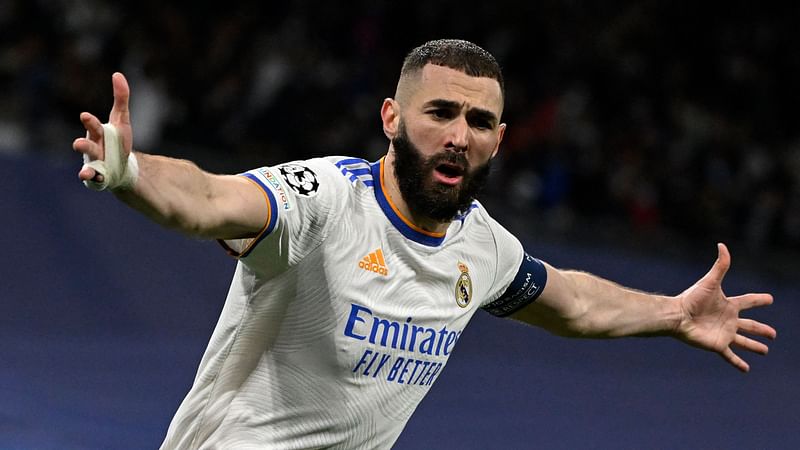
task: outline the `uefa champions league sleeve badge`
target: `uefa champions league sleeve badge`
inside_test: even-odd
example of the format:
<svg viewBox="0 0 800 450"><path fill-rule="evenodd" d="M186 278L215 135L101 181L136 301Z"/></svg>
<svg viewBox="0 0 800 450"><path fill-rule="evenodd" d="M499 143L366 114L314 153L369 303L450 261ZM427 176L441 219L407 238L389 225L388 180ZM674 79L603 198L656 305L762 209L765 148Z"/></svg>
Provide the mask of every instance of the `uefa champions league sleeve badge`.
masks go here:
<svg viewBox="0 0 800 450"><path fill-rule="evenodd" d="M457 305L463 308L467 307L471 301L473 292L471 280L468 267L464 263L459 261L457 265L460 272L461 272L455 286L455 297Z"/></svg>
<svg viewBox="0 0 800 450"><path fill-rule="evenodd" d="M319 188L319 182L315 173L309 168L302 165L294 164L284 164L278 167L281 176L292 190L301 196L312 197L316 194Z"/></svg>

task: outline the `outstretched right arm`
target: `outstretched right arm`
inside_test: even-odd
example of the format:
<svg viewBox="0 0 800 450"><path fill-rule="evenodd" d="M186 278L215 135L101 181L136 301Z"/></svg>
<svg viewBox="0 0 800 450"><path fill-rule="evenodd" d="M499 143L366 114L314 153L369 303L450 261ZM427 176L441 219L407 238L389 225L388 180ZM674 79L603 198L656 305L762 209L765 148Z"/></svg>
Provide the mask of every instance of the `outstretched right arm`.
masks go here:
<svg viewBox="0 0 800 450"><path fill-rule="evenodd" d="M189 161L134 152L138 167L138 175L132 185L114 189L114 194L124 202L158 223L191 235L220 239L231 239L256 236L264 226L268 215L268 206L263 192L254 183L243 177L227 175L216 175L204 171ZM82 113L80 118L87 132L86 136L73 141L73 149L87 156L89 160L106 160L106 151L118 151L125 162L132 151L132 133L128 105L130 91L127 82L122 74L116 72L112 77L114 101L108 122L115 127L120 137L119 148L105 149L104 129L98 118L89 113ZM84 166L78 174L82 181L102 181L103 176L90 166Z"/></svg>

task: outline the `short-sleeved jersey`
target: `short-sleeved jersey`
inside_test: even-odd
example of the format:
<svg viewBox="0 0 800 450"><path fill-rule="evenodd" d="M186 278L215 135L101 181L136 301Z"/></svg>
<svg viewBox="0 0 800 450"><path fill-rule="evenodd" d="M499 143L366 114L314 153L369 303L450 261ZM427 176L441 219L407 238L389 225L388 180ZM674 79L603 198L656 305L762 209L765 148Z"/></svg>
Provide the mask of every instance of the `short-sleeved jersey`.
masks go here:
<svg viewBox="0 0 800 450"><path fill-rule="evenodd" d="M356 158L328 157L256 169L243 174L261 189L270 210L263 231L255 238L221 242L239 260L223 311L199 367L194 383L173 419L162 448L390 448L412 413L439 375L471 317L479 307L504 317L537 297L547 281L543 264L525 253L519 241L488 215L479 202L453 220L444 234L434 234L418 228L399 213L384 187L384 160L372 163Z"/></svg>

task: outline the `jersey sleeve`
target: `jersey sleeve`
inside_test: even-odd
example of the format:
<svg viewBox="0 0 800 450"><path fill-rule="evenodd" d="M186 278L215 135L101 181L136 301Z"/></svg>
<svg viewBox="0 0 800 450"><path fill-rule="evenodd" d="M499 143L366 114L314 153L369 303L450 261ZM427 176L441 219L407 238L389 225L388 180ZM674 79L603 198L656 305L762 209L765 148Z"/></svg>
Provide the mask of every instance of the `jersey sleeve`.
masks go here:
<svg viewBox="0 0 800 450"><path fill-rule="evenodd" d="M259 272L279 272L297 263L325 239L336 214L343 210L342 204L348 194L348 185L332 164L324 159L312 159L250 170L240 175L256 185L262 191L268 210L264 225L256 237L219 241L228 253Z"/></svg>
<svg viewBox="0 0 800 450"><path fill-rule="evenodd" d="M528 254L517 238L497 223L492 220L497 249L497 271L494 293L480 307L494 316L506 317L523 308L536 300L543 290L547 281L547 273L544 264L538 259Z"/></svg>

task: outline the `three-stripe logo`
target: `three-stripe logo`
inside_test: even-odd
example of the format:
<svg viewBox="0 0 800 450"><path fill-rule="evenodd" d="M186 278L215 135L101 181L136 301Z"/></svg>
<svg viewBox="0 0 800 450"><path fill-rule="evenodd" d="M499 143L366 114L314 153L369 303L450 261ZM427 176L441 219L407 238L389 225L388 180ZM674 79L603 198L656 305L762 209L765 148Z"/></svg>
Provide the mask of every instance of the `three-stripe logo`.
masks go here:
<svg viewBox="0 0 800 450"><path fill-rule="evenodd" d="M379 274L383 276L388 276L388 267L387 267L384 259L382 250L380 248L370 253L359 261L358 266L361 269Z"/></svg>

